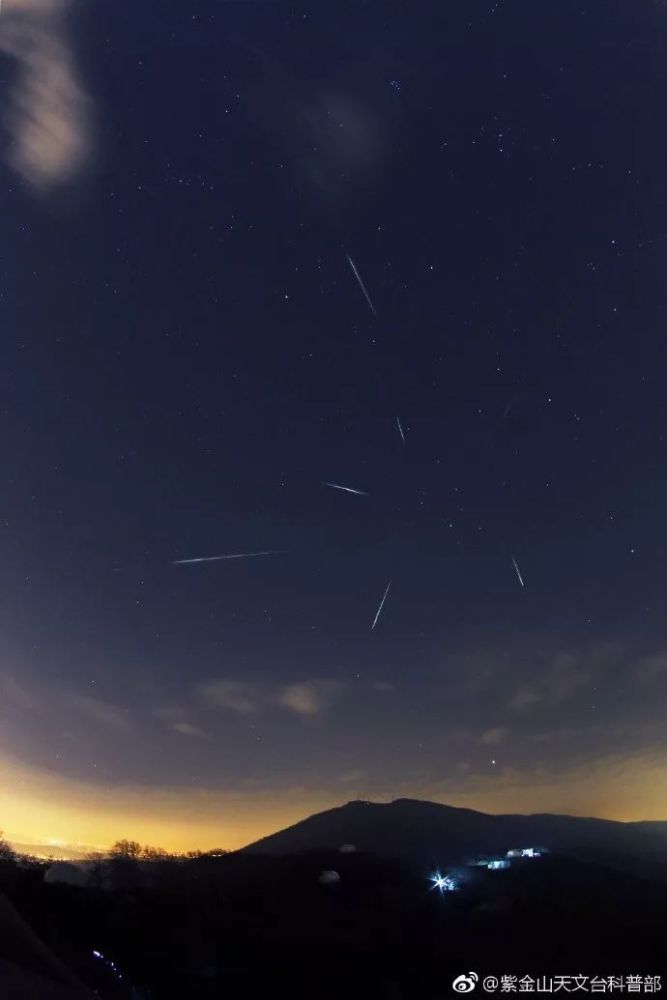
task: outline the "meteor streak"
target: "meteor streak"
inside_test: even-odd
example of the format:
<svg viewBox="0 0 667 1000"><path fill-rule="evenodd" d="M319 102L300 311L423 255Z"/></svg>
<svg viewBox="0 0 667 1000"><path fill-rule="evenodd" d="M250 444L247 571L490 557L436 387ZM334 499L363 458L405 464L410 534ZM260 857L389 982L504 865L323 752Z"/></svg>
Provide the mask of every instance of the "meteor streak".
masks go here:
<svg viewBox="0 0 667 1000"><path fill-rule="evenodd" d="M377 313L361 277L353 260L348 254L346 254L347 260L360 287L370 309L375 319L378 319Z"/></svg>
<svg viewBox="0 0 667 1000"><path fill-rule="evenodd" d="M230 560L274 555L285 554L287 550L271 550L267 551L263 551L247 553L227 554L214 556L183 559L173 561L173 565L191 564L214 561Z"/></svg>
<svg viewBox="0 0 667 1000"><path fill-rule="evenodd" d="M391 585L391 580L387 586L377 611L372 625L372 630L374 630L379 618L390 589Z"/></svg>
<svg viewBox="0 0 667 1000"><path fill-rule="evenodd" d="M329 487L357 495L364 496L368 496L367 492L348 487L333 483L325 482L324 485Z"/></svg>
<svg viewBox="0 0 667 1000"><path fill-rule="evenodd" d="M398 428L403 444L405 444L406 440L405 436L400 419L397 415L396 420Z"/></svg>

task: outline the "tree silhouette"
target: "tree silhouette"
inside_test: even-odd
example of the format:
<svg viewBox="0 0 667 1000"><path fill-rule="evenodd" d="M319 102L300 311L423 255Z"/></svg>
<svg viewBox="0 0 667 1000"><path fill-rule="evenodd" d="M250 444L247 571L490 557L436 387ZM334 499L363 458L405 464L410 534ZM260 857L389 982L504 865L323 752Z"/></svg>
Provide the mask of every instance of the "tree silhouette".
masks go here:
<svg viewBox="0 0 667 1000"><path fill-rule="evenodd" d="M115 889L123 891L132 889L141 883L142 878L139 862L142 856L142 845L136 841L123 839L116 842L111 847L108 867L111 884Z"/></svg>
<svg viewBox="0 0 667 1000"><path fill-rule="evenodd" d="M104 855L99 852L90 852L85 856L88 863L88 871L91 885L96 889L102 889L106 884L108 880L108 864Z"/></svg>
<svg viewBox="0 0 667 1000"><path fill-rule="evenodd" d="M142 848L141 856L144 860L151 861L160 861L169 859L171 856L169 852L161 848L160 848L147 845Z"/></svg>
<svg viewBox="0 0 667 1000"><path fill-rule="evenodd" d="M16 862L16 854L7 840L4 838L3 831L0 831L0 863Z"/></svg>
<svg viewBox="0 0 667 1000"><path fill-rule="evenodd" d="M136 861L141 858L143 849L141 843L131 840L123 839L115 842L112 846L110 852L111 857L117 859L123 859Z"/></svg>
<svg viewBox="0 0 667 1000"><path fill-rule="evenodd" d="M200 858L221 856L229 853L228 850L221 848L216 848L208 850L190 850L183 856L189 859L196 859Z"/></svg>

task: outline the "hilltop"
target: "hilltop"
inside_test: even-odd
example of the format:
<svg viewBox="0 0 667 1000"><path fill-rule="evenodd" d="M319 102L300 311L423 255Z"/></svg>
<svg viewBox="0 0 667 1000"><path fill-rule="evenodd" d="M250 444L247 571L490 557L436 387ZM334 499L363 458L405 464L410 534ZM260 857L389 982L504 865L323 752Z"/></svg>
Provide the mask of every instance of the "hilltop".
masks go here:
<svg viewBox="0 0 667 1000"><path fill-rule="evenodd" d="M503 852L516 847L539 845L585 862L596 862L623 868L637 874L646 874L667 879L667 839L664 834L667 824L658 822L625 823L602 819L553 814L497 815L422 800L398 799L386 804L357 800L313 815L293 825L246 846L242 853L280 855L320 849L335 849L346 843L354 844L357 849L424 865L446 862L460 863L477 854Z"/></svg>

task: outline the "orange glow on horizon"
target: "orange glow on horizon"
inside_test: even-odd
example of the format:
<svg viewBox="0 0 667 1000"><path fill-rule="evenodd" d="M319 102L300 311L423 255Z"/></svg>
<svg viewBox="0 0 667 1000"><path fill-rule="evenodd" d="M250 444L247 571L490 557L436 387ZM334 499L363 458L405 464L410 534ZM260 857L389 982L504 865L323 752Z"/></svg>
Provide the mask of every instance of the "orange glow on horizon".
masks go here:
<svg viewBox="0 0 667 1000"><path fill-rule="evenodd" d="M262 789L249 785L233 791L185 788L154 788L135 785L109 787L80 783L6 759L0 760L0 824L7 839L20 843L99 847L104 849L118 839L127 838L173 851L216 848L236 849L317 812L356 798L386 801L400 797L426 799L492 813L523 812L556 812L620 820L665 819L667 764L663 757L640 757L623 760L602 759L584 772L571 771L554 776L505 770L491 777L482 775L470 776L465 792L444 783L420 782L408 788L398 782L386 787L341 786L334 782L327 788Z"/></svg>

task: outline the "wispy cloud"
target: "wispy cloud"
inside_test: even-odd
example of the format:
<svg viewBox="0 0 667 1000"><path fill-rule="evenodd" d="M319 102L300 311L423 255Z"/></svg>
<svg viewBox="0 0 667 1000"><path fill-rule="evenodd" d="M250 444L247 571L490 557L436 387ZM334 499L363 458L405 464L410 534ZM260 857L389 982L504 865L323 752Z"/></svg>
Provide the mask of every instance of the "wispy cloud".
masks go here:
<svg viewBox="0 0 667 1000"><path fill-rule="evenodd" d="M152 713L155 717L168 723L175 721L182 717L184 713L181 707L175 705L173 706L157 706L152 709Z"/></svg>
<svg viewBox="0 0 667 1000"><path fill-rule="evenodd" d="M635 670L635 674L638 679L650 681L662 676L667 676L667 653L659 653L641 659Z"/></svg>
<svg viewBox="0 0 667 1000"><path fill-rule="evenodd" d="M28 689L11 674L4 672L0 672L0 705L21 709L32 712L38 707L39 701L32 692Z"/></svg>
<svg viewBox="0 0 667 1000"><path fill-rule="evenodd" d="M368 776L367 772L361 769L357 769L342 774L338 777L338 781L342 784L348 785L351 784L357 784L362 781L368 780Z"/></svg>
<svg viewBox="0 0 667 1000"><path fill-rule="evenodd" d="M582 666L571 654L557 654L549 666L545 668L529 682L518 685L507 701L507 708L516 713L526 713L538 706L548 708L560 706L570 700L583 689L590 684L593 678L593 672Z"/></svg>
<svg viewBox="0 0 667 1000"><path fill-rule="evenodd" d="M110 728L121 729L127 729L130 725L130 716L127 710L109 702L87 696L74 696L71 700L72 707L94 721Z"/></svg>
<svg viewBox="0 0 667 1000"><path fill-rule="evenodd" d="M69 0L2 0L0 11L0 50L13 57L15 68L14 81L7 98L6 124L9 140L5 156L14 170L35 190L44 191L73 179L85 163L90 149L90 104L76 69L64 16Z"/></svg>
<svg viewBox="0 0 667 1000"><path fill-rule="evenodd" d="M252 715L261 711L264 700L262 688L258 685L226 679L216 679L199 686L199 693L210 706L229 710L242 715Z"/></svg>
<svg viewBox="0 0 667 1000"><path fill-rule="evenodd" d="M278 692L277 699L278 704L301 716L310 717L316 716L329 707L340 691L341 685L335 681L319 680L311 680L287 685Z"/></svg>
<svg viewBox="0 0 667 1000"><path fill-rule="evenodd" d="M154 717L164 722L167 728L174 732L184 736L203 737L207 735L201 727L190 721L187 717L189 712L181 706L176 705L170 706L160 706L153 708L152 713Z"/></svg>
<svg viewBox="0 0 667 1000"><path fill-rule="evenodd" d="M197 726L187 721L178 721L171 724L171 729L175 732L185 736L202 737L205 735L204 731Z"/></svg>
<svg viewBox="0 0 667 1000"><path fill-rule="evenodd" d="M495 746L500 744L507 738L509 731L506 727L499 726L499 727L490 728L481 734L480 743L487 746Z"/></svg>
<svg viewBox="0 0 667 1000"><path fill-rule="evenodd" d="M511 711L520 713L527 711L542 700L542 695L536 688L525 685L519 685L512 694L507 702L507 706Z"/></svg>
<svg viewBox="0 0 667 1000"><path fill-rule="evenodd" d="M262 683L251 683L221 678L212 680L198 687L198 694L211 707L228 710L240 715L249 716L277 708L291 712L304 718L314 718L329 708L342 692L344 685L337 681L325 679L308 679L281 685L273 685Z"/></svg>

